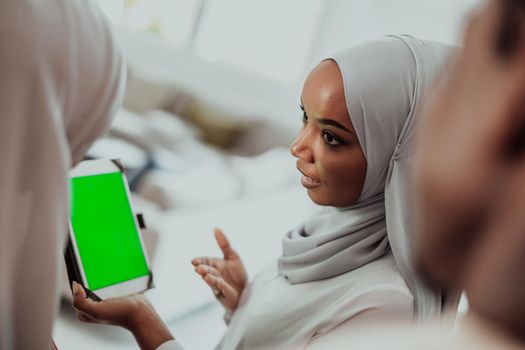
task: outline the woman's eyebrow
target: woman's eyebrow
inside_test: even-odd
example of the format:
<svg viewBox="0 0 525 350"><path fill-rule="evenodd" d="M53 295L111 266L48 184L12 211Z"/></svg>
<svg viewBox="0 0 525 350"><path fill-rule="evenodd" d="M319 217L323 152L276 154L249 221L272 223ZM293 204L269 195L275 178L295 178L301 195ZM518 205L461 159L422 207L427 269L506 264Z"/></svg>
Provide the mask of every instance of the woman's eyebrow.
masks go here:
<svg viewBox="0 0 525 350"><path fill-rule="evenodd" d="M328 125L336 127L351 134L355 135L355 132L347 128L338 122L334 120L325 118L318 118L320 119L316 119L316 122L321 125ZM301 98L300 103L300 108L305 114L306 112Z"/></svg>
<svg viewBox="0 0 525 350"><path fill-rule="evenodd" d="M355 132L347 128L338 122L332 119L320 118L315 120L317 121L316 122L321 125L326 125L333 126L352 134L355 134Z"/></svg>

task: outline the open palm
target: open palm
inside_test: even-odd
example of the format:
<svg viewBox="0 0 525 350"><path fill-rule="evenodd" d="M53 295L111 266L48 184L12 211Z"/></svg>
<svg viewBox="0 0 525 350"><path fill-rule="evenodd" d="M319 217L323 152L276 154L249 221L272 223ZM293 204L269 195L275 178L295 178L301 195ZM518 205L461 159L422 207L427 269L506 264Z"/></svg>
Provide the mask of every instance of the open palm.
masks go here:
<svg viewBox="0 0 525 350"><path fill-rule="evenodd" d="M223 258L211 257L198 257L193 259L191 263L195 266L195 270L211 288L214 294L219 301L228 312L233 312L237 306L240 297L247 283L247 275L243 264L239 256L231 247L228 240L224 234L220 229L215 229L215 238L223 254Z"/></svg>

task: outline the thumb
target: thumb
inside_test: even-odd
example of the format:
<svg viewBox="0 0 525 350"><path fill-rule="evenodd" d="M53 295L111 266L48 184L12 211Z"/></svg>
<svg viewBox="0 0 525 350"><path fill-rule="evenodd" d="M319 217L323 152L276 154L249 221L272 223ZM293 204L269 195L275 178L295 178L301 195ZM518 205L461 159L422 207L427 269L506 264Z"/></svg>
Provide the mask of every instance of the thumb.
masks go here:
<svg viewBox="0 0 525 350"><path fill-rule="evenodd" d="M237 258L238 256L236 252L231 247L229 241L221 229L215 228L214 232L216 240L220 248L223 253L225 259L230 259Z"/></svg>
<svg viewBox="0 0 525 350"><path fill-rule="evenodd" d="M76 282L72 282L73 296L73 307L79 311L87 314L92 317L98 315L97 308L97 303L87 297L86 293L83 286Z"/></svg>
<svg viewBox="0 0 525 350"><path fill-rule="evenodd" d="M86 293L84 289L80 284L75 281L72 282L72 287L73 295L75 299L86 299Z"/></svg>

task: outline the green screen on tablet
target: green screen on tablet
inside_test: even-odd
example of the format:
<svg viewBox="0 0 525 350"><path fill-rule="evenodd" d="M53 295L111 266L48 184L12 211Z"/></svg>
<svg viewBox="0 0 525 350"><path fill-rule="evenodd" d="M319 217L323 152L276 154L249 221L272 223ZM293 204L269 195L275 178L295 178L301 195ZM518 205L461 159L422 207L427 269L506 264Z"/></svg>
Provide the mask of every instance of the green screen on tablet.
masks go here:
<svg viewBox="0 0 525 350"><path fill-rule="evenodd" d="M139 277L149 275L148 267L130 205L122 173L111 173L77 177L71 179L72 206L71 223L76 242L89 288L95 290Z"/></svg>

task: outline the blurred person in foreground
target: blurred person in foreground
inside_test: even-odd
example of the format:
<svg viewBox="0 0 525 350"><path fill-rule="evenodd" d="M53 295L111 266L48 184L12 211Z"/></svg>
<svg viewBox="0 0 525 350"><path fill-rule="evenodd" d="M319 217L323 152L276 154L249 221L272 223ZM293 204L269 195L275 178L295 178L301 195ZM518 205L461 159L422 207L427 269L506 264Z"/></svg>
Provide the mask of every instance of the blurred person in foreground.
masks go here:
<svg viewBox="0 0 525 350"><path fill-rule="evenodd" d="M98 8L84 0L1 0L0 5L0 350L50 349L53 320L58 310L60 265L66 240L69 209L68 200L68 170L82 158L93 141L107 130L124 88L124 61L114 41L110 26Z"/></svg>
<svg viewBox="0 0 525 350"><path fill-rule="evenodd" d="M418 151L415 167L417 220L414 228L422 232L417 246L419 269L431 285L466 291L470 306L467 316L459 319L456 330L452 333L442 324L429 324L418 328L390 324L345 334L340 333L337 341L314 344L314 348L341 348L350 345L360 349L525 349L525 214L525 63L525 0L493 0L487 2L474 13L465 32L463 50L455 59L447 74L438 83L428 103L418 136Z"/></svg>
<svg viewBox="0 0 525 350"><path fill-rule="evenodd" d="M465 288L472 310L472 315L511 335L520 337L525 347L525 222L523 212L525 208L525 0L493 0L486 3L472 18L466 30L464 48L448 75L438 86L428 106L428 110L422 124L415 178L418 182L417 229L423 232L419 244L420 270L430 277L429 283L456 289Z"/></svg>

